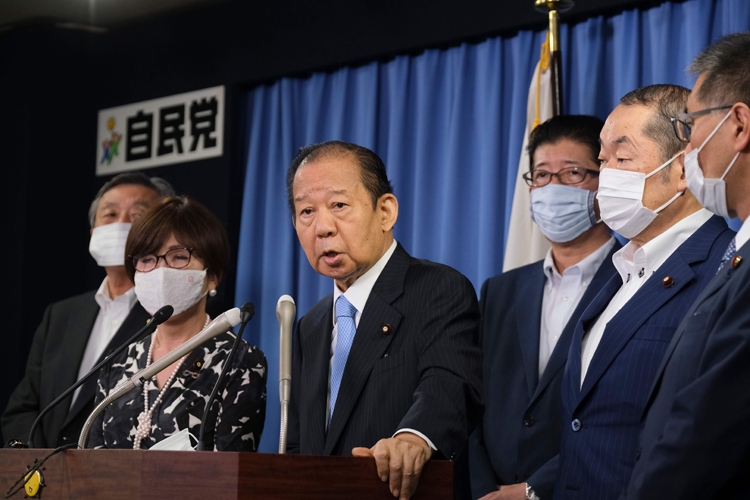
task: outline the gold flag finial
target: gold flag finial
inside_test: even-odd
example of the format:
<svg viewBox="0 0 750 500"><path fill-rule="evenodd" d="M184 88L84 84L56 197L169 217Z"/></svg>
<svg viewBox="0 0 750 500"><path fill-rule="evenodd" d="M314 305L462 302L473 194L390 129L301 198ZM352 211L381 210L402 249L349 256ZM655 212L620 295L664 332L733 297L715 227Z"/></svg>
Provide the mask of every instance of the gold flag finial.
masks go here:
<svg viewBox="0 0 750 500"><path fill-rule="evenodd" d="M534 5L538 11L548 13L549 17L550 47L551 52L558 52L560 47L559 38L559 17L558 13L566 11L574 6L574 2L571 0L535 0Z"/></svg>

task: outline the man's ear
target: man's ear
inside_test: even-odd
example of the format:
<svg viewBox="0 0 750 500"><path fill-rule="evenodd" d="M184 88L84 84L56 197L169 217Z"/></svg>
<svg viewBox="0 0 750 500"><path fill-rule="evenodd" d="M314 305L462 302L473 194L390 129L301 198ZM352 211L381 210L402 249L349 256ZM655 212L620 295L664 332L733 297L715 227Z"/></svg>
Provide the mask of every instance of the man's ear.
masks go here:
<svg viewBox="0 0 750 500"><path fill-rule="evenodd" d="M398 202L396 197L391 193L386 193L379 198L376 210L378 211L381 218L381 229L385 232L390 231L396 223L398 216Z"/></svg>
<svg viewBox="0 0 750 500"><path fill-rule="evenodd" d="M750 109L745 103L736 103L732 111L735 123L735 151L747 151L750 145Z"/></svg>

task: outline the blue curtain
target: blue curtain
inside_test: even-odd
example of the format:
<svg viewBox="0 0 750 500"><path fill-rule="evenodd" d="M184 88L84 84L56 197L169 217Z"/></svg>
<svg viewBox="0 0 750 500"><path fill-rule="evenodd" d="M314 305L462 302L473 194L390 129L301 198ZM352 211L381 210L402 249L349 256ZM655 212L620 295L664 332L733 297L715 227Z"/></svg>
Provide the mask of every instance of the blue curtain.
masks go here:
<svg viewBox="0 0 750 500"><path fill-rule="evenodd" d="M267 418L260 451L275 452L278 445L278 326L274 315L277 298L289 293L297 302L298 318L333 288L332 281L313 272L296 240L287 203L285 172L300 146L336 138L369 147L383 158L401 208L394 235L413 255L453 266L470 278L477 290L485 279L501 271L514 185L524 130L527 92L545 32L522 31L510 38L493 38L477 44L465 44L445 50L427 50L420 54L299 78L286 78L250 91L247 96L247 166L238 254L236 299L238 304L252 300L257 312L244 337L265 351L269 365ZM574 25L562 25L565 112L576 114L594 114L604 119L624 94L640 86L656 83L694 84L684 69L700 51L724 34L750 30L750 3L746 0L691 0L680 3L665 3L647 10L630 10L611 17L595 17Z"/></svg>

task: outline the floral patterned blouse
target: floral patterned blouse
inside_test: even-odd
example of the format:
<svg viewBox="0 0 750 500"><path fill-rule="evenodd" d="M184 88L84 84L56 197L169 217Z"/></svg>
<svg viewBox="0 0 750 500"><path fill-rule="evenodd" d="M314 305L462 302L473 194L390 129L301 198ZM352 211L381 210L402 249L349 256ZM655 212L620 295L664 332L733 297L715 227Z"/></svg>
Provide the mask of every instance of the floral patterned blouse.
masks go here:
<svg viewBox="0 0 750 500"><path fill-rule="evenodd" d="M204 435L206 450L227 451L257 451L265 420L267 363L263 352L243 341L238 348L234 361L211 409ZM192 351L179 368L175 379L152 414L151 432L141 443L140 449L147 449L169 436L185 428L197 439L205 406L222 369L235 337L234 333L228 332L218 336ZM98 418L92 427L87 448L133 448L139 416L144 409L143 387L133 390L110 405ZM145 367L151 340L150 336L132 345L112 362L111 366L103 368L98 381L97 404L103 400L113 388ZM149 405L153 404L160 392L153 378L145 383L149 391Z"/></svg>

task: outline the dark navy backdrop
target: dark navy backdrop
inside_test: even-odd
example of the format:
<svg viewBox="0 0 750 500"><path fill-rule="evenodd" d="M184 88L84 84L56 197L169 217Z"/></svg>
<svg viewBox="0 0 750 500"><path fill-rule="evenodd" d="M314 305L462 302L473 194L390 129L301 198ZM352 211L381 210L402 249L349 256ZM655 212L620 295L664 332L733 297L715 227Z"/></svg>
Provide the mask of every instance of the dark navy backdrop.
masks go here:
<svg viewBox="0 0 750 500"><path fill-rule="evenodd" d="M522 31L509 38L493 38L480 43L435 50L303 78L286 78L250 91L247 96L247 163L238 254L236 303L253 300L257 314L247 330L246 339L262 348L269 360L268 411L260 451L275 452L278 445L278 328L275 316L275 304L281 294L290 294L296 301L300 316L333 288L332 281L313 272L296 240L286 199L285 172L297 149L308 143L336 139L358 143L376 151L384 161L400 204L400 215L394 234L411 254L450 265L468 276L478 289L484 279L501 271L514 184L525 122L525 110L528 87L545 32ZM746 0L690 0L679 3L665 3L647 10L629 10L612 17L597 17L572 25L562 25L565 112L607 116L622 95L639 86L656 83L694 84L684 70L697 53L722 35L750 29L750 3Z"/></svg>

